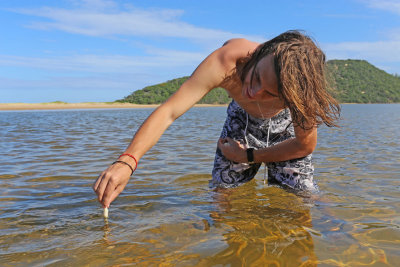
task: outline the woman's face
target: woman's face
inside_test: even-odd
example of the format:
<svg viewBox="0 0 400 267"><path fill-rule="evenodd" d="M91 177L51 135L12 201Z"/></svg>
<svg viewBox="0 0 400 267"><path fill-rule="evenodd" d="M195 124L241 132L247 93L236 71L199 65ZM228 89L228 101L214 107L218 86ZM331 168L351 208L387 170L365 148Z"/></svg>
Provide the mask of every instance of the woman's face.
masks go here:
<svg viewBox="0 0 400 267"><path fill-rule="evenodd" d="M273 98L278 98L278 81L275 73L274 66L274 61L273 56L274 55L270 54L261 59L255 67L251 68L247 74L245 79L243 83L242 91L242 95L246 98L254 100L269 100ZM253 76L253 80L251 84L252 75Z"/></svg>

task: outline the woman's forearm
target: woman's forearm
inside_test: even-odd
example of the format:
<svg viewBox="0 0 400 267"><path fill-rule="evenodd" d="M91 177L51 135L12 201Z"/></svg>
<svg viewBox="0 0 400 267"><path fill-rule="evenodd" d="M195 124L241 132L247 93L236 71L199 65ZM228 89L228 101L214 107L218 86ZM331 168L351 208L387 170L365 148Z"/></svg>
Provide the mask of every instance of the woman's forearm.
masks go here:
<svg viewBox="0 0 400 267"><path fill-rule="evenodd" d="M312 153L315 147L315 144L306 144L299 142L296 138L292 138L284 141L278 144L266 148L254 150L254 161L259 163L264 162L274 162L285 161L293 159L300 158L304 157Z"/></svg>
<svg viewBox="0 0 400 267"><path fill-rule="evenodd" d="M174 119L171 114L165 106L160 106L148 117L140 127L132 139L125 152L133 155L138 160L149 150L156 144L162 135L169 126L173 123Z"/></svg>
<svg viewBox="0 0 400 267"><path fill-rule="evenodd" d="M289 139L275 145L264 148L255 149L253 152L254 157L254 162L262 163L263 162L277 162L290 160L304 157L312 153L316 146L317 142L317 129L315 128L310 130L304 131L297 129L296 137ZM218 146L225 157L231 161L244 163L248 162L246 147L233 139L227 138L223 138L218 141Z"/></svg>
<svg viewBox="0 0 400 267"><path fill-rule="evenodd" d="M305 157L313 152L317 144L317 128L315 127L305 130L297 126L298 127L294 127L295 133L295 137L284 141L273 146L272 146L254 151L254 156L255 162L274 162L285 161Z"/></svg>

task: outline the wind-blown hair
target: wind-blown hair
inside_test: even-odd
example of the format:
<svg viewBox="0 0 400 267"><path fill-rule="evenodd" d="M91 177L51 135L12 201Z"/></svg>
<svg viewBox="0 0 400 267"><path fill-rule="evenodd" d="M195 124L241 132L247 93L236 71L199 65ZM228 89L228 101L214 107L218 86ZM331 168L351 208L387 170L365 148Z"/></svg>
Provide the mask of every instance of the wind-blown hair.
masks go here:
<svg viewBox="0 0 400 267"><path fill-rule="evenodd" d="M278 93L279 97L290 110L294 124L299 126L304 129L307 129L323 123L330 127L338 125L334 122L340 117L340 105L327 91L328 86L325 75L325 55L311 38L297 31L287 31L259 46L249 57L244 64L237 64L237 73L243 83L248 72L254 67L254 70L260 60L267 55L272 54L274 59L274 67L276 75L278 79ZM253 80L254 71L252 74L251 81Z"/></svg>

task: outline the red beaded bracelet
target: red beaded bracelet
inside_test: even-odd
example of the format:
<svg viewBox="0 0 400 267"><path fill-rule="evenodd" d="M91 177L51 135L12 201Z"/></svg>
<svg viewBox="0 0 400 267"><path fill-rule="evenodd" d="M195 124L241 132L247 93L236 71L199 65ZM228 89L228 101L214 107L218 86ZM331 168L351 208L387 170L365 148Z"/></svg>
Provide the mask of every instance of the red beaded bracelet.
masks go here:
<svg viewBox="0 0 400 267"><path fill-rule="evenodd" d="M133 172L137 169L138 163L138 162L134 156L128 153L124 153L122 154L117 158L121 158L123 156L128 156L132 158L132 160L133 158L136 164L135 168L134 168Z"/></svg>

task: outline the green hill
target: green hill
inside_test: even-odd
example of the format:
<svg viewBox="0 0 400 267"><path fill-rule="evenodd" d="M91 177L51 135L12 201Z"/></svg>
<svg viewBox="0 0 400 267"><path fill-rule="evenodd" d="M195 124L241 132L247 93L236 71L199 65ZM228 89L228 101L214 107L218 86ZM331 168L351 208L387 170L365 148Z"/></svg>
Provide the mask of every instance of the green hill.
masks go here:
<svg viewBox="0 0 400 267"><path fill-rule="evenodd" d="M396 103L400 102L400 77L389 74L384 71L377 68L364 60L329 60L327 66L327 70L330 77L331 85L336 89L334 94L340 102L349 103Z"/></svg>
<svg viewBox="0 0 400 267"><path fill-rule="evenodd" d="M138 90L121 100L117 100L117 102L126 102L138 104L157 104L162 103L178 89L190 76L186 76L184 77L175 79L159 84L148 86L140 90ZM209 92L206 96L201 99L198 103L203 104L222 104L229 103L230 99L226 91L222 88L216 88Z"/></svg>
<svg viewBox="0 0 400 267"><path fill-rule="evenodd" d="M375 67L366 61L362 60L331 60L327 62L327 70L330 84L333 89L333 93L338 100L343 103L396 103L400 102L400 77L389 74ZM189 77L183 77L167 81L167 82L146 87L131 94L123 99L116 102L127 102L139 104L155 104L162 103L180 87ZM229 97L225 90L221 88L216 88L197 103L212 104L224 104L230 101Z"/></svg>

